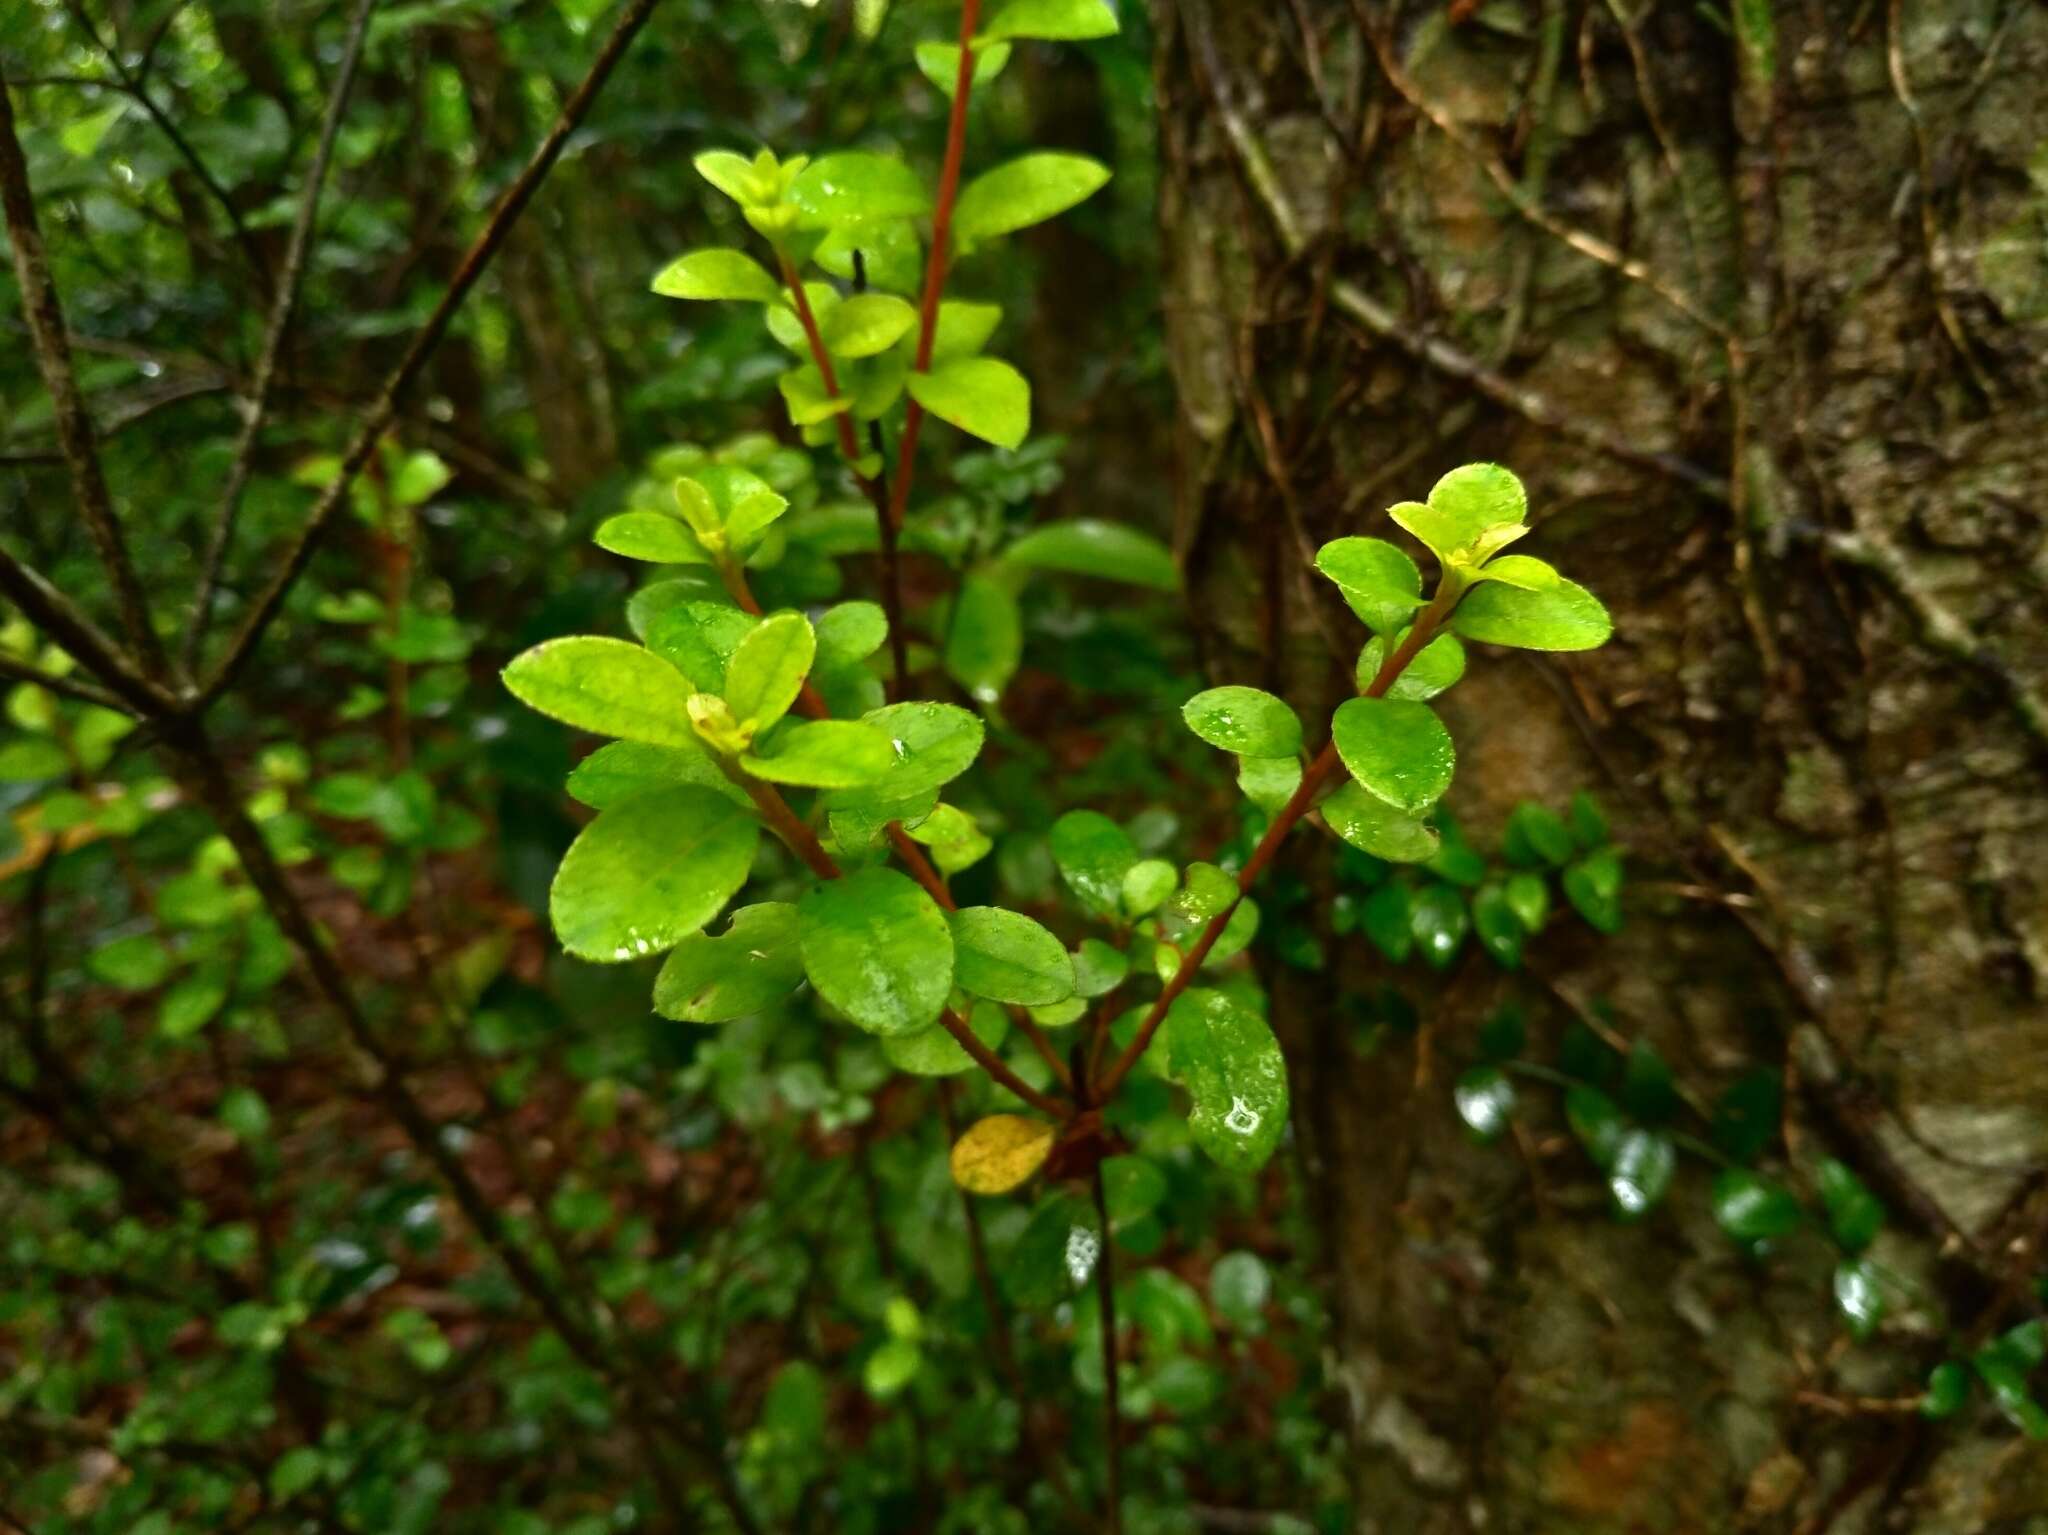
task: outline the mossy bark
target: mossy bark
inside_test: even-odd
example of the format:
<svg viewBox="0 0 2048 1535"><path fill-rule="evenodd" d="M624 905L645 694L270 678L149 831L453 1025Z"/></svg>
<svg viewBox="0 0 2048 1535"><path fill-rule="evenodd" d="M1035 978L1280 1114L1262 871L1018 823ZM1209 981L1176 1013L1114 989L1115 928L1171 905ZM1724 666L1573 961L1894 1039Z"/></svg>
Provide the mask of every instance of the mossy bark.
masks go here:
<svg viewBox="0 0 2048 1535"><path fill-rule="evenodd" d="M1950 1343L2023 1318L2048 1203L2048 542L2048 10L2012 3L1623 4L1157 0L1167 327L1180 404L1177 536L1212 678L1277 686L1318 719L1345 693L1360 630L1305 563L1323 539L1386 530L1384 509L1463 460L1498 459L1529 482L1537 531L1527 544L1600 592L1616 616L1614 643L1585 657L1484 656L1442 704L1462 754L1452 806L1485 843L1516 799L1602 795L1630 852L1630 920L1612 940L1559 920L1514 978L1473 952L1445 979L1399 978L1423 1017L1417 1034L1359 1035L1339 998L1389 978L1360 939L1330 939L1323 972L1275 971L1275 1017L1295 1066L1298 1151L1322 1226L1361 1531L2022 1530L2048 1518L2048 1458L1985 1408L1938 1428L1898 1409ZM1892 1215L1878 1251L1917 1284L1875 1341L1848 1347L1829 1307L1829 1251L1816 1237L1752 1263L1715 1230L1695 1163L1649 1221L1622 1226L1551 1102L1526 1094L1521 1147L1473 1148L1448 1100L1480 1020L1510 991L1532 1001L1538 1052L1575 1008L1603 998L1619 1031L1651 1040L1705 1098L1759 1062L1788 1070L1787 1175L1806 1188L1818 1157L1845 1158L1882 1192ZM1299 872L1326 881L1325 854L1302 847Z"/></svg>

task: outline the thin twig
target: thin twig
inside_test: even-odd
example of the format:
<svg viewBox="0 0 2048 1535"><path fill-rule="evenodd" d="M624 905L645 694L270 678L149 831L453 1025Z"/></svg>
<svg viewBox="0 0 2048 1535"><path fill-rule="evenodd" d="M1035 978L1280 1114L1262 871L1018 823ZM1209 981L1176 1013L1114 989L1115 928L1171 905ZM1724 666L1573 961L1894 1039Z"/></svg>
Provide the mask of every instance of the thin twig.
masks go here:
<svg viewBox="0 0 2048 1535"><path fill-rule="evenodd" d="M1096 1272L1104 1384L1104 1419L1105 1493L1104 1526L1109 1535L1121 1535L1121 1439L1113 1249L1103 1174L1099 1158L1091 1170L1092 1193L1099 1224L1099 1251Z"/></svg>
<svg viewBox="0 0 2048 1535"><path fill-rule="evenodd" d="M0 653L0 675L36 685L75 700L130 714L135 712L118 696L82 679L54 674L11 655Z"/></svg>
<svg viewBox="0 0 2048 1535"><path fill-rule="evenodd" d="M522 171L501 198L459 264L447 292L420 328L366 414L338 469L290 547L276 561L276 571L200 690L202 700L211 700L233 681L275 618L396 413L398 399L413 384L446 333L457 312L589 110L596 97L659 0L630 0L621 18Z"/></svg>
<svg viewBox="0 0 2048 1535"><path fill-rule="evenodd" d="M76 384L61 306L38 223L25 157L17 136L10 92L0 85L0 195L24 311L38 367L52 403L60 449L69 468L78 509L112 584L120 617L143 674L158 679L166 673L165 657L151 624L147 601L125 546L99 459L93 425Z"/></svg>
<svg viewBox="0 0 2048 1535"><path fill-rule="evenodd" d="M357 0L294 222L254 378L247 399L247 415L207 547L195 605L181 652L181 663L188 672L197 666L242 498L253 469L256 450L269 408L273 385L306 271L319 201L346 104L359 63L371 13L378 0Z"/></svg>

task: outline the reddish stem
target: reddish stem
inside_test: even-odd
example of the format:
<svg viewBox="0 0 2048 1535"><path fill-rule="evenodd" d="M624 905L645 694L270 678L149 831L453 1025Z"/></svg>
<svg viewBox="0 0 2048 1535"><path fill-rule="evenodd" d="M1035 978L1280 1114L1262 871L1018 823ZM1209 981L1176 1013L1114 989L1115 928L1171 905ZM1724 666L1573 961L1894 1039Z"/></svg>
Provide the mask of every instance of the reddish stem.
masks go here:
<svg viewBox="0 0 2048 1535"><path fill-rule="evenodd" d="M1311 811L1320 792L1343 766L1333 739L1304 773L1300 785L1272 820L1237 877L1238 893L1227 907L1209 920L1143 1019L1138 1032L1092 1094L1097 1103L1107 1103L1151 1043L1173 1003L1190 984L1239 905L1273 859L1289 832ZM1446 576L1435 598L1414 623L1406 640L1388 656L1362 696L1380 698L1451 613L1463 588Z"/></svg>
<svg viewBox="0 0 2048 1535"><path fill-rule="evenodd" d="M967 112L975 63L972 46L981 0L963 0L959 41L959 55L942 169L934 211L932 244L926 267L914 371L929 372L941 299L950 256L951 223L957 197L964 146ZM891 525L900 529L906 513L924 410L914 398L908 400L888 514Z"/></svg>

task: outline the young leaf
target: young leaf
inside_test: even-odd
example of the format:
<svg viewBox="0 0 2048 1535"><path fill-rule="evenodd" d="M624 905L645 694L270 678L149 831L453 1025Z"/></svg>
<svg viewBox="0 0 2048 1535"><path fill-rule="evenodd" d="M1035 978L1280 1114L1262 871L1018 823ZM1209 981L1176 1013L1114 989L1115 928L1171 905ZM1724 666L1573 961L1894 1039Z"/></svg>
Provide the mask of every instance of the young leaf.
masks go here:
<svg viewBox="0 0 2048 1535"><path fill-rule="evenodd" d="M915 217L930 211L929 197L923 179L903 160L862 152L843 152L824 156L809 165L792 183L788 196L800 211L802 227L813 229Z"/></svg>
<svg viewBox="0 0 2048 1535"><path fill-rule="evenodd" d="M893 295L870 293L847 297L821 325L821 333L832 356L844 358L862 358L878 354L897 342L916 325L917 311L906 301Z"/></svg>
<svg viewBox="0 0 2048 1535"><path fill-rule="evenodd" d="M1027 381L1010 364L987 357L965 357L943 364L930 373L911 373L908 382L909 392L921 406L949 424L998 446L1013 450L1020 446L1029 432L1030 390Z"/></svg>
<svg viewBox="0 0 2048 1535"><path fill-rule="evenodd" d="M542 713L590 732L663 745L694 748L697 744L686 709L692 686L675 667L643 647L619 640L592 636L575 636L543 642L515 658L501 673L507 689L523 702Z"/></svg>
<svg viewBox="0 0 2048 1535"><path fill-rule="evenodd" d="M1052 826L1049 839L1052 856L1062 876L1087 908L1101 915L1114 916L1120 913L1124 877L1138 861L1137 851L1128 834L1110 818L1092 810L1075 810L1062 815Z"/></svg>
<svg viewBox="0 0 2048 1535"><path fill-rule="evenodd" d="M1466 594L1452 618L1452 630L1466 638L1492 644L1548 651L1573 651L1597 648L1611 636L1612 622L1602 603L1586 589L1561 577L1550 587L1532 592L1499 583L1484 583Z"/></svg>
<svg viewBox="0 0 2048 1535"><path fill-rule="evenodd" d="M557 934L567 952L595 962L625 961L661 952L704 926L746 881L758 841L759 826L716 793L690 785L648 791L599 814L578 836L563 859L550 890L550 913Z"/></svg>
<svg viewBox="0 0 2048 1535"><path fill-rule="evenodd" d="M952 805L938 804L922 822L909 829L909 836L931 849L933 861L941 872L949 876L971 866L992 850L993 842L981 829L973 816Z"/></svg>
<svg viewBox="0 0 2048 1535"><path fill-rule="evenodd" d="M885 613L879 604L869 601L850 601L837 604L821 614L814 627L817 647L816 666L821 671L854 665L876 652L887 639L888 627Z"/></svg>
<svg viewBox="0 0 2048 1535"><path fill-rule="evenodd" d="M1499 464L1475 463L1452 470L1433 486L1426 505L1409 501L1390 508L1390 517L1448 565L1457 557L1472 552L1489 530L1505 524L1524 524L1527 511L1526 494L1518 478Z"/></svg>
<svg viewBox="0 0 2048 1535"><path fill-rule="evenodd" d="M724 933L714 937L700 932L681 938L658 972L653 994L654 1011L670 1019L697 1023L717 1023L764 1011L785 999L803 982L803 972L797 937L797 908L790 903L772 902L736 908Z"/></svg>
<svg viewBox="0 0 2048 1535"><path fill-rule="evenodd" d="M999 1002L1039 1006L1065 1001L1075 990L1073 962L1059 940L1039 923L1021 914L996 907L971 907L954 912L950 918L955 954L955 981L964 991Z"/></svg>
<svg viewBox="0 0 2048 1535"><path fill-rule="evenodd" d="M727 665L724 698L736 719L760 732L782 716L798 696L815 654L815 636L807 619L800 613L782 612L762 620L740 642Z"/></svg>
<svg viewBox="0 0 2048 1535"><path fill-rule="evenodd" d="M693 159L693 166L701 177L717 189L743 206L766 200L773 195L772 189L758 172L754 162L734 151L704 151Z"/></svg>
<svg viewBox="0 0 2048 1535"><path fill-rule="evenodd" d="M849 788L873 782L895 764L895 754L889 738L870 726L851 721L817 720L793 723L773 733L755 751L742 755L740 764L749 774L773 783L822 789Z"/></svg>
<svg viewBox="0 0 2048 1535"><path fill-rule="evenodd" d="M1007 548L1002 556L1005 563L1123 582L1166 592L1177 591L1180 581L1171 552L1156 538L1126 525L1089 519L1040 524Z"/></svg>
<svg viewBox="0 0 2048 1535"><path fill-rule="evenodd" d="M771 302L781 296L781 284L753 259L738 250L715 248L689 252L664 267L652 281L652 290L659 295L691 300L727 300Z"/></svg>
<svg viewBox="0 0 2048 1535"><path fill-rule="evenodd" d="M1473 582L1498 582L1524 590L1537 591L1555 586L1561 579L1555 569L1544 561L1526 555L1502 555L1491 560L1470 578Z"/></svg>
<svg viewBox="0 0 2048 1535"><path fill-rule="evenodd" d="M815 886L799 902L800 942L805 972L820 995L857 1025L875 1035L912 1034L937 1021L953 983L954 944L945 913L913 880L889 868L872 868Z"/></svg>
<svg viewBox="0 0 2048 1535"><path fill-rule="evenodd" d="M1111 36L1119 30L1116 14L1105 0L1011 0L993 15L977 42L1021 38L1056 41L1079 41Z"/></svg>
<svg viewBox="0 0 2048 1535"><path fill-rule="evenodd" d="M1089 157L1066 153L1044 152L1025 155L975 177L959 194L953 222L954 238L964 247L1047 220L1085 200L1110 180L1110 169Z"/></svg>
<svg viewBox="0 0 2048 1535"><path fill-rule="evenodd" d="M651 563L674 564L701 564L709 562L709 556L690 529L677 519L662 513L640 511L617 514L608 518L595 530L593 541L601 548L624 557Z"/></svg>
<svg viewBox="0 0 2048 1535"><path fill-rule="evenodd" d="M1396 863L1423 863L1435 855L1439 846L1438 833L1421 821L1397 809L1354 783L1346 782L1321 803L1319 809L1326 825L1346 842L1371 855Z"/></svg>
<svg viewBox="0 0 2048 1535"><path fill-rule="evenodd" d="M1355 614L1377 634L1387 634L1408 623L1415 610L1422 606L1420 572L1407 554L1384 540L1348 536L1323 545L1316 555L1317 568L1337 585Z"/></svg>
<svg viewBox="0 0 2048 1535"><path fill-rule="evenodd" d="M1167 1026L1172 1066L1194 1100L1188 1122L1196 1144L1223 1167L1237 1173L1257 1172L1276 1148L1287 1124L1288 1088L1284 1058L1267 1022L1218 991L1200 987L1185 993L1172 1005Z"/></svg>
<svg viewBox="0 0 2048 1535"><path fill-rule="evenodd" d="M1183 718L1194 734L1215 747L1253 757L1292 758L1302 749L1301 723L1292 708L1280 698L1257 688L1233 685L1209 689L1192 697L1182 708Z"/></svg>
<svg viewBox="0 0 2048 1535"><path fill-rule="evenodd" d="M883 1055L896 1070L918 1076L935 1077L956 1075L976 1068L974 1060L942 1025L935 1025L913 1034L884 1036L879 1042ZM1004 1010L994 1003L980 1002L973 1009L967 1021L971 1033L992 1052L1000 1047L1010 1027Z"/></svg>
<svg viewBox="0 0 2048 1535"><path fill-rule="evenodd" d="M1332 735L1344 764L1358 784L1390 805L1412 815L1423 813L1439 799L1451 781L1456 756L1449 733L1426 704L1408 701L1357 698L1341 704L1332 719Z"/></svg>
<svg viewBox="0 0 2048 1535"><path fill-rule="evenodd" d="M1002 316L1001 306L960 300L943 300L940 306L934 332L932 358L935 364L980 352L992 335ZM912 351L911 338L906 337L902 347L907 354Z"/></svg>
<svg viewBox="0 0 2048 1535"><path fill-rule="evenodd" d="M1011 1114L996 1114L981 1119L967 1129L953 1147L948 1161L954 1182L969 1194L998 1195L1011 1191L1029 1179L1046 1161L1055 1140L1055 1127L1048 1121Z"/></svg>
<svg viewBox="0 0 2048 1535"><path fill-rule="evenodd" d="M760 620L728 604L706 601L685 601L666 606L648 616L642 632L647 647L682 672L699 691L723 694L728 666L735 651Z"/></svg>

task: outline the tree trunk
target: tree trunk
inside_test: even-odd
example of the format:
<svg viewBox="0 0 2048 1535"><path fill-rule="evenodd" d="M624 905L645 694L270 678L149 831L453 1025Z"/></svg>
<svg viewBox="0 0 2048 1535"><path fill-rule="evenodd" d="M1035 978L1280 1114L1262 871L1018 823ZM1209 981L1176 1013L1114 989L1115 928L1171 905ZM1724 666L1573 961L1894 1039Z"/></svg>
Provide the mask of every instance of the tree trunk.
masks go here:
<svg viewBox="0 0 2048 1535"><path fill-rule="evenodd" d="M1475 951L1440 980L1397 975L1423 1026L1361 1033L1343 1003L1391 978L1362 940L1328 935L1322 972L1273 971L1274 1015L1295 1071L1297 1149L1322 1226L1359 1531L2016 1530L2048 1515L2048 1458L1982 1402L1937 1425L1910 1411L1930 1366L2030 1314L2048 1166L2048 562L2040 508L2048 503L2047 10L2022 4L1734 0L1732 17L1688 3L1157 0L1168 336L1180 402L1177 537L1212 679L1267 684L1326 721L1364 634L1306 560L1329 537L1387 532L1385 509L1464 460L1500 460L1527 480L1537 532L1527 541L1609 602L1617 637L1586 656L1483 655L1441 705L1462 759L1451 806L1484 847L1521 797L1559 807L1579 787L1605 799L1631 862L1628 922L1611 940L1557 918L1514 977ZM1518 1142L1474 1147L1449 1101L1480 1022L1509 994L1528 1002L1535 1059L1574 1013L1603 998L1618 1033L1652 1042L1703 1102L1759 1063L1786 1071L1785 1176L1807 1194L1820 1158L1841 1157L1883 1196L1890 1218L1877 1255L1912 1280L1876 1339L1851 1345L1830 1308L1830 1248L1812 1232L1752 1261L1715 1228L1706 1163L1688 1160L1660 1210L1624 1225L1544 1088L1523 1093ZM1328 895L1327 853L1300 845L1297 872Z"/></svg>

